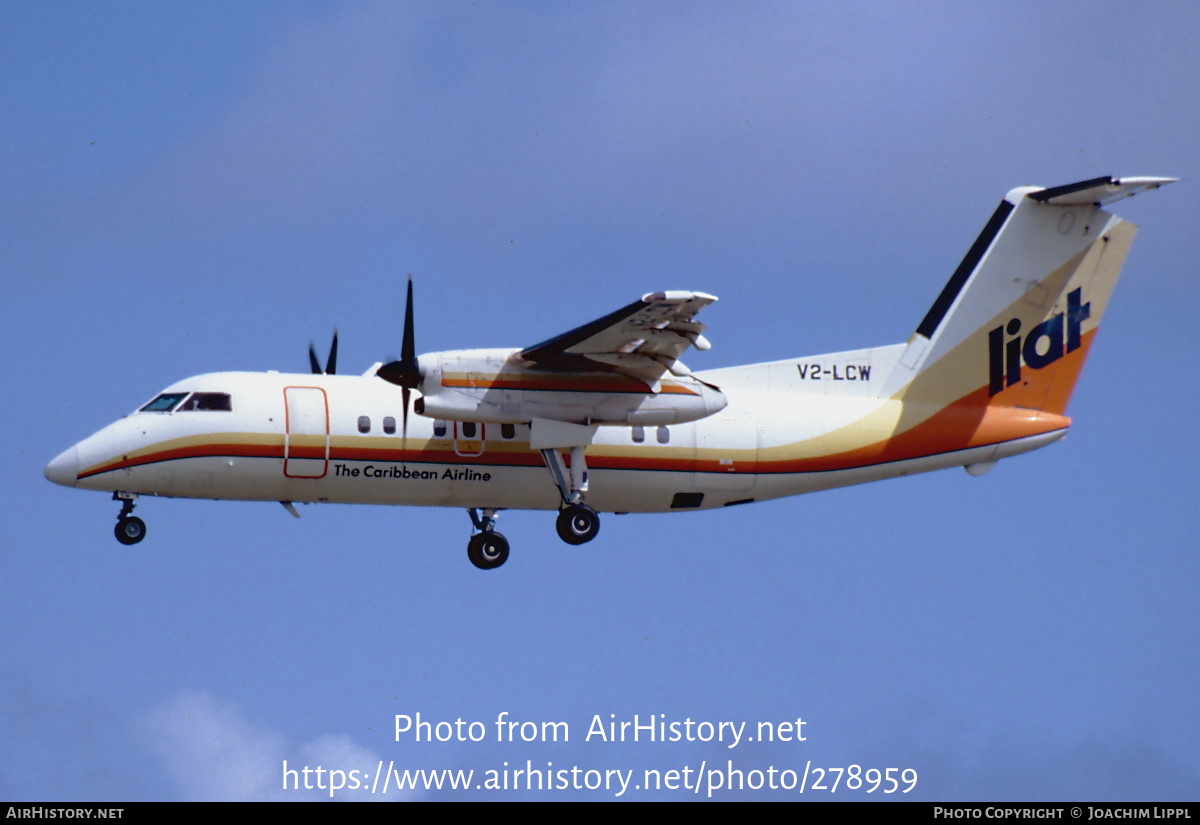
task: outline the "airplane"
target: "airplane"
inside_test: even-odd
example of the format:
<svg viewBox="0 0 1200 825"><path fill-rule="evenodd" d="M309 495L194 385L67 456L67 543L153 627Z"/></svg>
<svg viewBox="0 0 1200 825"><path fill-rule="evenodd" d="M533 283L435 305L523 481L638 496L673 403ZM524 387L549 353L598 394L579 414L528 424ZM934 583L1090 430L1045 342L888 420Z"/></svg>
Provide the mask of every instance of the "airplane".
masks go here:
<svg viewBox="0 0 1200 825"><path fill-rule="evenodd" d="M1064 436L1072 421L1064 412L1137 228L1100 207L1178 179L1158 177L1101 177L1056 187L1017 187L1007 193L907 342L886 346L693 372L679 358L689 348L710 349L696 314L718 299L701 291L654 292L590 323L528 347L416 353L412 279L408 283L400 359L350 376L336 373L337 332L324 368L310 343L310 374L227 372L200 375L172 384L130 414L70 447L46 465L45 477L59 485L109 492L121 504L114 535L125 546L142 541L147 525L132 513L139 496L278 501L298 519L294 501L459 507L467 510L473 526L467 557L479 569L496 569L509 558L509 542L495 527L502 509L557 510L556 532L569 545L588 543L600 532L600 513L679 512L731 506L959 466L977 477L1004 459L1051 444Z"/></svg>

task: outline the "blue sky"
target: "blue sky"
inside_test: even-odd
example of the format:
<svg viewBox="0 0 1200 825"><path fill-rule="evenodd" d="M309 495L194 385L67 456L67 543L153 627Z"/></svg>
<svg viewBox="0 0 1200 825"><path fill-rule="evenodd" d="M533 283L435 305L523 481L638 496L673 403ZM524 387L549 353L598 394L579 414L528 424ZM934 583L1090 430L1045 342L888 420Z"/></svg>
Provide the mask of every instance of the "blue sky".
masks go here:
<svg viewBox="0 0 1200 825"><path fill-rule="evenodd" d="M1193 4L758 3L5 4L1 9L0 256L10 462L1 484L12 517L0 581L0 799L297 799L280 791L282 764L477 769L514 765L667 770L733 760L736 768L912 767L921 778L910 799L1196 799L1200 789L1194 476L1196 276L1197 7ZM582 549L561 544L548 513L503 513L514 555L502 570L483 575L465 561L469 522L461 511L324 505L296 521L274 504L143 499L149 539L131 549L112 540L113 502L46 483L41 468L60 451L187 375L226 369L305 371L307 342L341 330L341 370L355 372L399 352L405 273L416 277L418 350L530 345L659 289L701 289L722 299L704 312L714 349L688 358L694 370L897 342L907 338L1005 191L1020 184L1054 185L1107 174L1181 176L1185 181L1114 209L1142 227L1069 412L1076 422L1067 440L973 479L956 470L713 513L605 518L602 536ZM805 743L584 743L595 714L738 722L806 720ZM570 743L396 743L393 715L490 723L504 710L515 720L568 722ZM610 799L603 791L479 793L484 798ZM719 798L802 798L763 791ZM686 798L684 792L638 793L626 798Z"/></svg>

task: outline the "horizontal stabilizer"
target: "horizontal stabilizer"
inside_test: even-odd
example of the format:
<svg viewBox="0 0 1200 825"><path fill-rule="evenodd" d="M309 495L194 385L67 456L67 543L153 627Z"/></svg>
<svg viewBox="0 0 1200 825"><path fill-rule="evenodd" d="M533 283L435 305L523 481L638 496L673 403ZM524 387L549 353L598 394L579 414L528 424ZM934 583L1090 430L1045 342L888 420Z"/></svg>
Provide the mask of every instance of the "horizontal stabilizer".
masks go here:
<svg viewBox="0 0 1200 825"><path fill-rule="evenodd" d="M1068 206L1093 204L1098 205L1105 205L1142 192L1156 189L1179 179L1166 177L1133 177L1115 178L1107 176L1045 189L1029 193L1031 199L1047 204Z"/></svg>

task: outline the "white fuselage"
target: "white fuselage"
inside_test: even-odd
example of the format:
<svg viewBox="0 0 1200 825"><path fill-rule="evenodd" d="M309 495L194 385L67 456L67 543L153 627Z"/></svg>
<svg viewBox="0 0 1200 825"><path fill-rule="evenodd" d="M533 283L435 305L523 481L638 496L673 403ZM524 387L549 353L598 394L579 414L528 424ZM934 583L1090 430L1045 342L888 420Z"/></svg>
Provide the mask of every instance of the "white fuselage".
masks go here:
<svg viewBox="0 0 1200 825"><path fill-rule="evenodd" d="M436 420L409 412L406 433L400 389L375 377L233 372L197 376L168 387L164 392L229 394L230 409L132 413L63 452L46 470L52 480L80 488L185 498L389 504L482 508L559 509L561 497L538 451L530 448L528 425ZM741 387L731 379L725 409L702 420L667 426L601 426L586 454L591 477L586 503L601 512L650 512L710 508L780 497L954 466L981 464L1039 447L1062 436L1065 418L1038 423L1022 436L978 445L949 444L912 455L870 447L886 443L905 414L903 402L870 394L827 394Z"/></svg>

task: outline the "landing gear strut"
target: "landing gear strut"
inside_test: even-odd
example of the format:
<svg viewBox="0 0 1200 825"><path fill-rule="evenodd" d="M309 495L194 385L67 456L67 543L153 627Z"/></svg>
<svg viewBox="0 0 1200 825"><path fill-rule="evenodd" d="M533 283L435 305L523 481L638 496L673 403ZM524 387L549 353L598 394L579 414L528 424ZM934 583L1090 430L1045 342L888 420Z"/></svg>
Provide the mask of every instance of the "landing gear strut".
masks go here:
<svg viewBox="0 0 1200 825"><path fill-rule="evenodd" d="M583 446L572 446L571 451L571 466L568 470L558 449L540 449L543 460L554 479L560 493L563 505L556 522L556 527L559 537L568 544L580 545L590 541L598 534L600 527L599 515L582 501L588 488L587 469Z"/></svg>
<svg viewBox="0 0 1200 825"><path fill-rule="evenodd" d="M467 551L468 558L475 567L485 570L494 569L504 564L509 555L509 545L507 539L495 529L496 516L497 510L493 508L484 508L481 515L473 508L468 510L473 525L478 532L469 539Z"/></svg>
<svg viewBox="0 0 1200 825"><path fill-rule="evenodd" d="M114 532L116 538L122 545L133 545L143 540L146 534L146 524L139 518L131 515L135 506L134 501L138 494L114 492L112 499L122 501L122 508L117 517L117 522Z"/></svg>

